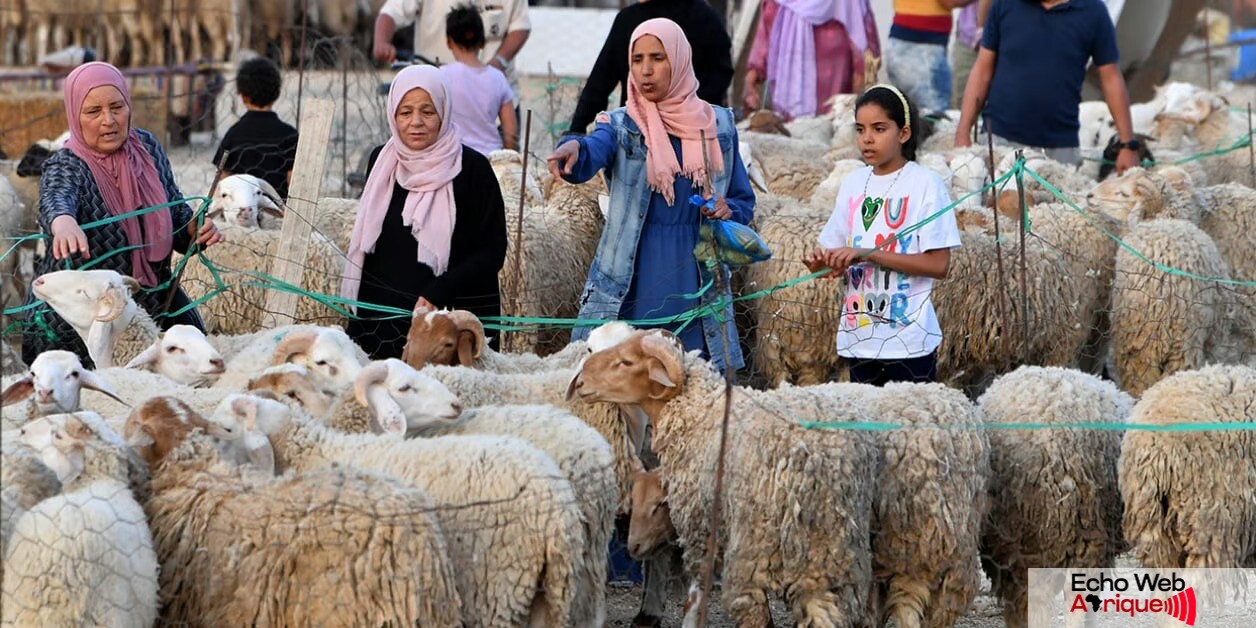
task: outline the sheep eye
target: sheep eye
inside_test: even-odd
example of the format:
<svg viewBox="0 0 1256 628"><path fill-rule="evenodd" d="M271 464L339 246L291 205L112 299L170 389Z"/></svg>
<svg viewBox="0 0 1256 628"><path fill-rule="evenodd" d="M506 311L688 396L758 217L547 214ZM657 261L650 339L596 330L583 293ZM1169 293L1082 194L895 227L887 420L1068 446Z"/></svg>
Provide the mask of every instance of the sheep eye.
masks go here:
<svg viewBox="0 0 1256 628"><path fill-rule="evenodd" d="M318 366L325 366L327 365L327 361L325 360L319 360L314 363Z"/></svg>
<svg viewBox="0 0 1256 628"><path fill-rule="evenodd" d="M72 379L76 379L80 376L78 372L74 371L70 373L69 372L68 377Z"/></svg>
<svg viewBox="0 0 1256 628"><path fill-rule="evenodd" d="M293 391L286 392L286 396L294 400L298 400L299 402L299 398L297 394Z"/></svg>
<svg viewBox="0 0 1256 628"><path fill-rule="evenodd" d="M398 388L398 392L404 393L412 390L412 386L411 386L407 384L402 386Z"/></svg>
<svg viewBox="0 0 1256 628"><path fill-rule="evenodd" d="M171 354L172 354L183 351L178 347L176 346L170 346L166 348L166 353Z"/></svg>
<svg viewBox="0 0 1256 628"><path fill-rule="evenodd" d="M634 362L631 361L626 359L622 359L624 360L621 360L621 364L626 367L630 367L634 365Z"/></svg>

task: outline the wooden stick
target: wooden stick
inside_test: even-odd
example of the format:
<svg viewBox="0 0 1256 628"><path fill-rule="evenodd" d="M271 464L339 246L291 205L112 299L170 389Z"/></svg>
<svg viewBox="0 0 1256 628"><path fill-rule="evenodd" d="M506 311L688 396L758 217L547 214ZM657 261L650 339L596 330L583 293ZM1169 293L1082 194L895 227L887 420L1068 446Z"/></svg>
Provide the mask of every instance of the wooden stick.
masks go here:
<svg viewBox="0 0 1256 628"><path fill-rule="evenodd" d="M520 288L523 281L523 273L521 265L521 253L523 246L523 226L525 203L527 191L526 179L530 145L530 132L533 112L530 108L526 111L522 151L521 155L522 167L520 178L520 185L515 240L514 263L515 288L513 301L511 305L513 315L519 316L521 310L521 299ZM501 347L505 350L504 341Z"/></svg>
<svg viewBox="0 0 1256 628"><path fill-rule="evenodd" d="M1247 106L1248 137L1249 149L1249 175L1252 186L1256 186L1256 141L1253 137L1252 106L1250 101Z"/></svg>
<svg viewBox="0 0 1256 628"><path fill-rule="evenodd" d="M1020 278L1022 307L1022 330L1023 332L1021 361L1026 362L1030 361L1029 350L1029 331L1028 306L1027 277L1026 236L1028 217L1023 177L1018 174L1015 178L1018 192L1020 212L1020 258L1021 274ZM1018 163L1023 156L1023 150L1017 150Z"/></svg>
<svg viewBox="0 0 1256 628"><path fill-rule="evenodd" d="M1209 17L1207 7L1201 12L1203 21L1205 52L1205 60L1207 76L1206 83L1208 91L1213 91L1212 70L1211 39L1209 29Z"/></svg>
<svg viewBox="0 0 1256 628"><path fill-rule="evenodd" d="M1000 337L1005 337L1008 327L1008 321L1005 302L1007 300L1003 258L1002 254L998 200L998 188L991 187L991 192L994 228L997 271L999 279L998 283L1000 291L998 302L1000 329ZM990 179L993 183L995 179L995 168L992 133L987 125L987 142L988 146Z"/></svg>

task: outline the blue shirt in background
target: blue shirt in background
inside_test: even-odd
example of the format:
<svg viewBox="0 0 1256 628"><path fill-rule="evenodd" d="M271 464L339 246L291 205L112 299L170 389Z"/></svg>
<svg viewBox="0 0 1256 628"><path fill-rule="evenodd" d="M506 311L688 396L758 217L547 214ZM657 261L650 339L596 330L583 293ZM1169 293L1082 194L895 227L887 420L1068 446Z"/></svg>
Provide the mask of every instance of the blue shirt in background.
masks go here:
<svg viewBox="0 0 1256 628"><path fill-rule="evenodd" d="M982 46L996 53L995 67L985 107L985 120L994 134L1025 145L1046 148L1079 147L1079 106L1082 86L1089 60L1097 66L1118 62L1118 52L1115 30L1106 6L1099 0L1071 0L1047 10L1037 0L994 0L984 26Z"/></svg>

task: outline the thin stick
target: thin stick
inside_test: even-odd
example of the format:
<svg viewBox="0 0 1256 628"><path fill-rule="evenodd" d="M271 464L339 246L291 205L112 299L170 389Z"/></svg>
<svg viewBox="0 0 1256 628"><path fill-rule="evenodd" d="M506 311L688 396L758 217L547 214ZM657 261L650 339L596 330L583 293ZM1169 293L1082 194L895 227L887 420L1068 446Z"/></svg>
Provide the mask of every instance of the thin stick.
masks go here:
<svg viewBox="0 0 1256 628"><path fill-rule="evenodd" d="M1023 333L1021 361L1029 361L1029 334L1027 276L1027 267L1025 234L1027 230L1028 214L1023 178L1018 171L1016 177L1020 211L1020 258L1021 274L1020 278L1022 307L1022 329ZM1017 150L1018 163L1023 155L1023 151Z"/></svg>
<svg viewBox="0 0 1256 628"><path fill-rule="evenodd" d="M1209 31L1209 18L1207 10L1203 10L1202 14L1204 33L1205 55L1205 60L1207 75L1206 84L1209 91L1213 90L1212 71L1211 38Z"/></svg>
<svg viewBox="0 0 1256 628"><path fill-rule="evenodd" d="M697 626L702 627L706 626L710 595L713 585L716 557L718 550L718 532L721 519L722 499L728 430L735 373L731 366L727 361L730 341L726 324L721 324L724 345L725 401L716 465L714 490L707 543L707 557L702 580L702 598L698 611ZM710 164L705 131L701 131L700 136L708 186L711 177ZM725 290L724 277L721 265L717 264L713 270L716 290L722 295Z"/></svg>
<svg viewBox="0 0 1256 628"><path fill-rule="evenodd" d="M1252 105L1249 101L1247 108L1248 136L1249 150L1249 173L1252 183L1251 185L1256 186L1256 139L1253 139Z"/></svg>
<svg viewBox="0 0 1256 628"><path fill-rule="evenodd" d="M1000 336L1006 335L1008 321L1005 303L1007 299L1003 260L1001 244L1000 225L998 205L998 192L996 188L991 188L992 210L995 233L995 243L997 270L999 279L998 283L1000 290L998 304L1000 328ZM995 166L992 133L987 126L987 139L989 159L989 170L991 182L995 179Z"/></svg>
<svg viewBox="0 0 1256 628"><path fill-rule="evenodd" d="M348 183L349 171L347 163L347 142L348 110L348 89L347 84L349 47L346 39L341 39L338 59L342 69L342 115L340 141L342 168L342 196L348 196Z"/></svg>
<svg viewBox="0 0 1256 628"><path fill-rule="evenodd" d="M305 65L305 58L306 34L308 30L309 0L303 0L302 17L302 27L298 54L299 68L297 102L297 112L296 116L299 124L301 113ZM282 65L286 65L287 61L285 58ZM282 45L281 47L281 56L282 54Z"/></svg>
<svg viewBox="0 0 1256 628"><path fill-rule="evenodd" d="M514 266L515 286L513 303L511 304L512 314L519 315L521 306L520 300L522 296L519 289L522 283L523 273L521 265L521 254L523 246L523 226L525 202L527 191L527 169L529 157L530 141L530 133L533 111L529 108L526 113L526 120L524 125L522 153L521 154L522 168L520 176L520 186L515 239ZM506 345L502 343L503 351Z"/></svg>
<svg viewBox="0 0 1256 628"><path fill-rule="evenodd" d="M182 275L190 261L185 261L180 267L172 279L161 313L168 314L171 305L175 296L178 291ZM230 152L225 150L217 165L217 172L207 196L211 204L219 182L225 169L225 164ZM199 246L196 242L196 235L194 235L187 251L185 258L196 254ZM210 219L207 211L208 207L203 207L197 212L203 212L206 220ZM193 218L195 219L195 212Z"/></svg>

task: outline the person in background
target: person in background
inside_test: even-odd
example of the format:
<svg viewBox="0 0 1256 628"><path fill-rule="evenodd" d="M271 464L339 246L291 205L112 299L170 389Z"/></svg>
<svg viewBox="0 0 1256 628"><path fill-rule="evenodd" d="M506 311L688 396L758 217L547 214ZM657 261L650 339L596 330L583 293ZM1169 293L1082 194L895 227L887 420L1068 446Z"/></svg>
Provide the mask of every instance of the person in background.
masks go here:
<svg viewBox="0 0 1256 628"><path fill-rule="evenodd" d="M764 0L747 65L743 99L747 114L762 107L760 88L765 80L771 82L770 107L788 120L796 117L827 114L831 107L830 100L835 94L860 92L863 88L865 51L880 56L880 47L875 20L868 0Z"/></svg>
<svg viewBox="0 0 1256 628"><path fill-rule="evenodd" d="M726 95L734 75L731 39L726 31L724 18L704 0L644 0L624 7L616 15L609 33L581 92L567 134L583 135L599 112L606 110L611 93L618 87L620 96L618 106L623 107L628 99L629 57L629 37L636 27L649 19L666 18L678 24L691 44L693 53L693 68L698 84L697 97L709 103L722 106L726 103Z"/></svg>
<svg viewBox="0 0 1256 628"><path fill-rule="evenodd" d="M455 103L437 67L423 65L406 67L393 79L388 100L390 139L371 153L366 182L350 238L341 296L360 303L345 330L373 360L401 357L410 323L409 317L398 318L370 306L381 305L411 311L418 306L468 310L477 316L500 316L500 289L497 276L505 260L507 241L504 204L497 179L486 157L465 145L453 114Z"/></svg>
<svg viewBox="0 0 1256 628"><path fill-rule="evenodd" d="M1090 61L1096 67L1104 97L1115 123L1121 144L1115 161L1118 174L1138 164L1141 145L1133 133L1128 93L1120 68L1115 29L1106 5L1099 0L994 0L984 24L981 49L967 83L954 142L958 148L972 144L971 133L979 111L996 143L1040 150L1053 160L1072 165L1080 164L1079 111L1082 84Z"/></svg>
<svg viewBox="0 0 1256 628"><path fill-rule="evenodd" d="M699 99L690 46L678 24L662 17L641 22L630 38L631 79L627 106L598 116L595 130L587 136L564 138L547 160L552 176L574 183L584 182L605 169L610 196L606 223L581 298L578 318L584 321L626 320L637 321L673 316L714 302L720 291L698 289L714 276L694 255L702 219L732 220L745 225L752 219L755 199L739 150L732 112ZM689 325L678 322L660 325L676 333L687 350L700 350L721 370L744 366L729 300L723 319L712 313ZM689 197L699 190L704 198L714 197L713 209L691 207ZM590 326L575 327L572 340L586 339ZM732 299L727 280L722 295ZM716 271L728 276L728 267L720 265Z"/></svg>
<svg viewBox="0 0 1256 628"><path fill-rule="evenodd" d="M485 155L502 148L517 149L518 124L510 85L502 73L482 63L477 56L485 44L484 27L478 11L470 4L456 7L448 14L446 22L447 43L455 58L454 62L440 67L441 72L454 100L459 106L453 111L454 121L463 132L463 143ZM500 134L497 125L499 118L501 123Z"/></svg>
<svg viewBox="0 0 1256 628"><path fill-rule="evenodd" d="M914 132L918 119L908 97L892 85L873 85L856 100L855 119L859 147L868 166L850 173L841 184L835 209L819 236L819 247L803 260L812 272L828 269L843 279L842 314L836 339L837 353L848 361L851 382L881 385L895 381L936 382L936 352L943 335L930 297L933 280L946 278L951 249L960 246L960 237L946 184L939 175L915 162L918 140Z"/></svg>
<svg viewBox="0 0 1256 628"><path fill-rule="evenodd" d="M894 16L885 53L887 76L890 82L899 86L909 98L921 108L921 113L942 112L950 105L951 71L947 57L947 48L953 24L952 10L971 4L977 0L893 0Z"/></svg>
<svg viewBox="0 0 1256 628"><path fill-rule="evenodd" d="M259 56L242 63L237 70L236 79L237 90L246 112L224 135L213 158L214 166L224 163L219 178L235 174L245 174L255 176L270 183L284 200L288 197L288 188L295 159L298 133L295 128L281 120L273 109L273 105L280 95L282 80L278 67L268 58Z"/></svg>
<svg viewBox="0 0 1256 628"><path fill-rule="evenodd" d="M956 41L951 55L952 75L950 108L958 110L961 106L964 89L969 75L976 60L980 44L985 17L990 5L990 0L979 0L962 8L957 15Z"/></svg>
<svg viewBox="0 0 1256 628"><path fill-rule="evenodd" d="M132 104L127 82L118 68L104 62L91 62L78 67L63 80L63 100L71 139L44 162L40 184L39 221L42 232L52 238L48 252L37 263L35 275L93 264L94 269L113 270L137 280L142 289L131 297L164 329L183 323L204 330L204 324L185 293L169 286L172 250L185 253L193 242L206 248L225 240L209 219L199 225L176 185L168 157L153 135L131 125ZM22 349L23 360L29 364L44 350L63 349L77 353L87 365L92 363L86 347L73 327L44 304L26 311ZM83 225L166 204L173 205L84 230ZM175 292L168 311L163 308L172 288ZM28 290L27 305L35 303L34 293ZM35 322L42 319L46 330Z"/></svg>
<svg viewBox="0 0 1256 628"><path fill-rule="evenodd" d="M446 29L446 17L451 9L465 0L386 0L381 8L374 25L373 55L376 60L386 63L396 62L396 50L391 41L398 28L414 24L414 41L413 52L438 65L453 62L454 54L447 44ZM520 97L518 81L514 66L514 59L529 38L531 28L526 0L474 0L473 4L480 14L486 37L486 44L479 52L478 59L504 73L511 84L516 100Z"/></svg>

